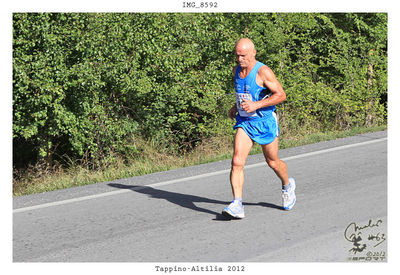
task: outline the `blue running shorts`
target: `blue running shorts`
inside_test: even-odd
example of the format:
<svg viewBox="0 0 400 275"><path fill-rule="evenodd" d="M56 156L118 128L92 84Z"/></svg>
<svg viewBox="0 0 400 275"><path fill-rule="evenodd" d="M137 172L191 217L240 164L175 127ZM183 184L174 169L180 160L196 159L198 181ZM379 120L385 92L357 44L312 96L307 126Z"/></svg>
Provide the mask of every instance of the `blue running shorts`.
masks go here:
<svg viewBox="0 0 400 275"><path fill-rule="evenodd" d="M236 123L233 129L242 128L253 141L261 145L265 145L273 142L278 135L279 137L279 129L277 117L275 112L273 112L268 115L261 118L243 118L238 115L236 118Z"/></svg>

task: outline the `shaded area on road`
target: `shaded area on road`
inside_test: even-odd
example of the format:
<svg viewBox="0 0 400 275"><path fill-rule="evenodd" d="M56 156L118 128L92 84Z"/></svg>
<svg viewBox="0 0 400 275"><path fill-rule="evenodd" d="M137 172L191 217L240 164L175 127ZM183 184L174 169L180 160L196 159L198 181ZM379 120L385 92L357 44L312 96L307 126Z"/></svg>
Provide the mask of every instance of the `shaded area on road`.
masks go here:
<svg viewBox="0 0 400 275"><path fill-rule="evenodd" d="M219 204L227 206L231 201L222 201L194 195L180 193L162 190L147 186L129 185L113 183L109 183L108 185L115 188L124 189L128 189L132 191L147 195L152 198L159 199L163 199L180 206L189 209L196 211L210 214L215 216L215 220L232 220L221 214L206 208L199 207L194 203L204 203ZM248 203L244 202L242 205L259 206L278 209L283 211L282 207L274 204L265 202L253 203Z"/></svg>

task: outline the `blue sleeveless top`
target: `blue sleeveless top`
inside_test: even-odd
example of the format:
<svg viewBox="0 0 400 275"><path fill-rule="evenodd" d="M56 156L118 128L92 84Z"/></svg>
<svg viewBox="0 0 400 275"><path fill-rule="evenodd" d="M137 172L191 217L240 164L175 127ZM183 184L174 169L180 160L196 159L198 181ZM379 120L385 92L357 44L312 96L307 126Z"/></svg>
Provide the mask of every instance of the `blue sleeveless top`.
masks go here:
<svg viewBox="0 0 400 275"><path fill-rule="evenodd" d="M241 121L249 119L258 119L269 115L276 109L275 105L262 108L250 113L248 113L241 108L240 105L244 99L255 101L259 101L272 95L272 92L267 88L259 86L256 82L256 78L258 71L264 64L258 61L251 71L245 78L241 78L239 75L241 69L240 66L237 67L235 77L234 83L236 94L236 101L238 112L236 120L240 120Z"/></svg>

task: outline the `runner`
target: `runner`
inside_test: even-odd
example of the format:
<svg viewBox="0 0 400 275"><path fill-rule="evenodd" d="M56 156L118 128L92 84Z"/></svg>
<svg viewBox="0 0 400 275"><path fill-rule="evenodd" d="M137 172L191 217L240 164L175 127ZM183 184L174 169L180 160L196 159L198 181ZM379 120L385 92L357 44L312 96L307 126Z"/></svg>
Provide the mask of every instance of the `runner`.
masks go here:
<svg viewBox="0 0 400 275"><path fill-rule="evenodd" d="M235 137L234 149L230 177L230 181L234 199L231 204L222 211L224 215L235 218L244 218L244 208L242 202L242 196L244 181L244 166L248 155L254 143L255 142L261 145L263 153L267 163L273 170L280 179L282 183L282 194L283 210L291 210L296 201L295 190L296 185L294 178L288 178L287 165L278 157L278 144L279 128L277 118L275 111L275 105L280 103L286 100L286 95L281 85L272 70L262 63L256 60L256 50L252 41L246 38L242 38L237 43L235 47L235 51L238 64L233 70L234 80L234 84L236 92L236 103L229 111L229 115L233 120L236 115L236 123L234 127L237 131Z"/></svg>

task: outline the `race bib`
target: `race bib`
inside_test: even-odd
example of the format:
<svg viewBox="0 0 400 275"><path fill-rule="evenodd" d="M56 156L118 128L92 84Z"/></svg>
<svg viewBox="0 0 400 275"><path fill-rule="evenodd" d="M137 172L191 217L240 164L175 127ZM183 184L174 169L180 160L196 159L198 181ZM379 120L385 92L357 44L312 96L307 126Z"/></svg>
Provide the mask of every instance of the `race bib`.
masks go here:
<svg viewBox="0 0 400 275"><path fill-rule="evenodd" d="M237 108L238 112L241 117L252 117L257 116L256 111L249 113L248 113L244 110L241 107L241 103L245 100L251 100L252 102L252 98L251 94L245 93L236 93L236 100Z"/></svg>

